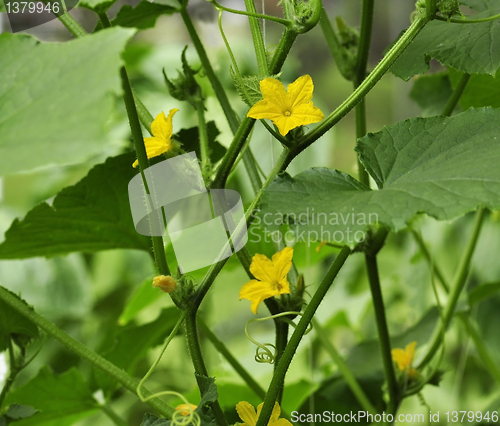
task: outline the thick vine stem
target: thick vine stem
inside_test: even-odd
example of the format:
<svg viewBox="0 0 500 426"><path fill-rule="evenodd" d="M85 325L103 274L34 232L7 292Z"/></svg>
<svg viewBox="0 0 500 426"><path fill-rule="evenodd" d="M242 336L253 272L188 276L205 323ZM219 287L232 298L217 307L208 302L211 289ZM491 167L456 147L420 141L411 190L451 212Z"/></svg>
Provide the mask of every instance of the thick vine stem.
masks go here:
<svg viewBox="0 0 500 426"><path fill-rule="evenodd" d="M361 21L361 25L354 79L354 90L365 80L367 72L367 66L370 49L371 37L373 23L374 5L374 0L363 0L363 5ZM356 126L356 138L358 139L366 135L367 131L366 118L366 110L365 97L355 106ZM369 187L371 182L369 176L358 156L358 170L360 182Z"/></svg>
<svg viewBox="0 0 500 426"><path fill-rule="evenodd" d="M390 339L385 312L384 304L381 289L376 254L366 253L365 259L370 287L375 314L376 321L380 345L381 355L384 371L385 378L387 383L389 396L390 400L388 409L390 413L394 413L399 404L400 396L399 388L394 369L392 359Z"/></svg>
<svg viewBox="0 0 500 426"><path fill-rule="evenodd" d="M332 264L306 308L291 337L278 364L268 389L260 415L255 426L264 426L268 424L272 411L280 391L280 385L283 381L289 366L296 352L302 338L319 306L338 273L344 264L351 252L348 247L344 247L340 252Z"/></svg>
<svg viewBox="0 0 500 426"><path fill-rule="evenodd" d="M231 353L223 342L218 338L201 318L198 318L198 325L202 333L206 336L221 355L222 355L245 382L250 389L262 400L265 398L265 391L253 378Z"/></svg>
<svg viewBox="0 0 500 426"><path fill-rule="evenodd" d="M185 321L186 333L186 339L188 344L189 350L193 365L197 374L207 377L209 376L203 358L199 341L196 322L196 312L189 313ZM211 407L216 420L219 426L228 426L227 420L217 399L215 402L211 403Z"/></svg>
<svg viewBox="0 0 500 426"><path fill-rule="evenodd" d="M394 62L414 39L429 21L426 17L418 17L389 51L375 68L350 96L333 112L313 130L308 133L299 140L294 151L296 156L329 130L337 123L363 99L366 95L390 68Z"/></svg>
<svg viewBox="0 0 500 426"><path fill-rule="evenodd" d="M17 298L7 290L0 286L0 299L9 305L48 334L61 342L68 349L89 362L95 367L99 369L114 379L135 395L137 395L136 391L139 381L129 375L123 370L91 350L86 346L72 338L54 324L38 314L27 305ZM158 398L155 398L147 401L150 406L169 419L176 410ZM148 390L143 388L142 392L146 397L153 394Z"/></svg>
<svg viewBox="0 0 500 426"><path fill-rule="evenodd" d="M424 367L430 362L441 345L442 336L450 323L455 311L456 306L460 295L465 285L471 261L479 236L480 231L484 220L485 212L484 207L479 207L476 213L472 233L461 259L455 276L450 287L449 298L444 310L443 319L436 327L424 354L418 364L417 368L420 369Z"/></svg>

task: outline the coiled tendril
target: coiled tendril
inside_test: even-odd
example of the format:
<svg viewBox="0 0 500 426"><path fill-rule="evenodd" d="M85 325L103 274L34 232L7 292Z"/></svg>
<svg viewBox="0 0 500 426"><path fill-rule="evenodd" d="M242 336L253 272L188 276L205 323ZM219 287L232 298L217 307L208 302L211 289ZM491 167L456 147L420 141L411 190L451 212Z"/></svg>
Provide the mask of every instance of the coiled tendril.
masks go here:
<svg viewBox="0 0 500 426"><path fill-rule="evenodd" d="M302 315L301 312L292 311L288 311L266 317L252 319L247 322L245 328L245 333L248 339L257 346L255 358L255 361L259 363L265 363L274 364L277 355L277 351L276 346L270 343L265 343L263 344L253 339L250 335L248 329L250 323L255 322L266 321L272 319L283 317L290 315ZM291 320L287 318L282 318L282 320L286 322L290 325L295 328L296 324ZM312 329L312 324L309 324L308 328L304 334L309 333Z"/></svg>

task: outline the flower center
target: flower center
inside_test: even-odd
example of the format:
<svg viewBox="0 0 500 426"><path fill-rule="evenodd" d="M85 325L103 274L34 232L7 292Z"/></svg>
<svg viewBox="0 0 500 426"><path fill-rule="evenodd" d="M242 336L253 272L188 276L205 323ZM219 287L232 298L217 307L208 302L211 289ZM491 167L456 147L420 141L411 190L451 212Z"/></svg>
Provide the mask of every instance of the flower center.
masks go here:
<svg viewBox="0 0 500 426"><path fill-rule="evenodd" d="M291 116L291 111L287 110L284 112L285 117L286 116L287 117Z"/></svg>

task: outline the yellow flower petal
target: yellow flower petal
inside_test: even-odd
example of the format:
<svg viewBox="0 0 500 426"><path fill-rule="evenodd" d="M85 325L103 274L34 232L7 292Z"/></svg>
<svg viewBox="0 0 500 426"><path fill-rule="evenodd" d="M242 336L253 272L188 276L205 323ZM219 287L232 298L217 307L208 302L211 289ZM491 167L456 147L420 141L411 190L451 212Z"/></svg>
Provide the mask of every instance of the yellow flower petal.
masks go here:
<svg viewBox="0 0 500 426"><path fill-rule="evenodd" d="M308 103L312 99L314 86L311 78L308 74L300 77L292 83L288 85L287 90L288 98L290 107L294 109L299 105Z"/></svg>
<svg viewBox="0 0 500 426"><path fill-rule="evenodd" d="M403 371L411 367L413 361L415 349L417 342L414 341L406 346L404 350L400 348L393 349L391 352L392 354L392 358L397 364L399 371Z"/></svg>
<svg viewBox="0 0 500 426"><path fill-rule="evenodd" d="M278 403L279 402L275 402L272 413L270 417L269 424L277 422L279 418L281 411L280 407Z"/></svg>
<svg viewBox="0 0 500 426"><path fill-rule="evenodd" d="M277 297L282 294L290 293L290 288L287 276L292 264L293 248L287 246L285 249L273 255L272 260L261 254L256 254L253 258L249 269L257 280L252 280L245 284L240 291L240 300L243 298L251 301L251 311L256 314L258 307L263 300L273 296Z"/></svg>
<svg viewBox="0 0 500 426"><path fill-rule="evenodd" d="M273 267L273 262L267 256L260 254L255 254L252 260L250 267L250 271L255 278L262 281L272 282L274 280Z"/></svg>
<svg viewBox="0 0 500 426"><path fill-rule="evenodd" d="M273 278L279 282L280 282L284 279L286 280L287 275L292 266L293 248L291 247L285 247L283 250L277 253L272 256L273 272L275 275Z"/></svg>
<svg viewBox="0 0 500 426"><path fill-rule="evenodd" d="M270 119L277 126L280 133L285 136L291 130L297 127L321 121L324 117L323 113L311 102L314 86L311 78L308 74L300 77L294 82L290 84L286 90L281 82L273 78L266 78L260 82L260 88L264 99L258 102L248 111L247 116L256 119Z"/></svg>
<svg viewBox="0 0 500 426"><path fill-rule="evenodd" d="M279 80L272 78L266 78L260 82L260 89L262 93L264 99L270 103L275 105L280 110L281 114L292 106L287 103L287 92L283 84Z"/></svg>
<svg viewBox="0 0 500 426"><path fill-rule="evenodd" d="M275 291L271 283L264 281L251 280L251 281L245 284L240 291L240 300L243 298L251 301L251 309L254 314L257 314L258 307L262 301L266 299L275 295Z"/></svg>
<svg viewBox="0 0 500 426"><path fill-rule="evenodd" d="M236 405L236 409L240 419L244 421L243 425L250 426L255 426L257 421L258 417L253 406L245 401L241 401Z"/></svg>
<svg viewBox="0 0 500 426"><path fill-rule="evenodd" d="M173 131L173 126L172 121L174 116L178 109L171 109L167 118L163 111L159 114L156 117L151 125L151 131L154 137L148 137L144 138L144 142L146 150L147 158L153 158L169 151L172 147L171 139ZM133 167L137 167L138 163L138 159L133 163Z"/></svg>
<svg viewBox="0 0 500 426"><path fill-rule="evenodd" d="M184 416L188 416L191 412L192 411L193 411L198 407L195 405L190 403L189 405L185 404L181 404L175 407L175 410L180 412L180 414Z"/></svg>
<svg viewBox="0 0 500 426"><path fill-rule="evenodd" d="M173 122L173 117L178 110L178 109L174 108L169 111L168 117L166 117L163 111L159 114L157 116L153 122L151 126L151 130L153 135L162 141L170 140L173 132L173 127L172 120Z"/></svg>

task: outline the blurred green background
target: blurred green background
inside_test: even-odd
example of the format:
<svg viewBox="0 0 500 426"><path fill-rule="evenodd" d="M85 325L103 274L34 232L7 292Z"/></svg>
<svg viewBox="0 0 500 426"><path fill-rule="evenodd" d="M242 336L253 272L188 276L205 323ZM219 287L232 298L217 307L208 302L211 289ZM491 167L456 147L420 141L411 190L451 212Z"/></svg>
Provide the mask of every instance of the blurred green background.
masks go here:
<svg viewBox="0 0 500 426"><path fill-rule="evenodd" d="M112 349L118 332L154 321L165 307L174 306L167 295L155 294L156 301L138 313L126 325L122 314L142 282L150 282L155 272L150 257L141 251L107 251L91 254L74 254L59 258L0 262L0 284L18 293L41 314L54 321L72 336L102 353ZM391 335L400 336L401 347L417 339L417 352L429 337L437 317L429 267L409 233L403 232L392 236L378 258ZM355 374L368 380L381 381L381 363L372 341L376 338L375 324L362 255L357 254L350 258L318 311L317 319L325 325L333 343L348 360ZM179 15L158 18L155 28L139 33L128 46L124 57L134 88L153 115L174 108L181 109L174 119L174 132L197 125L196 113L189 105L170 98L163 81L162 67L169 76L176 76L183 47L188 44L187 59L194 67L200 64ZM52 198L60 189L78 182L94 165L131 148L128 123L121 98L117 98L114 114L109 121L109 139L101 154L82 164L65 167L50 167L30 173L7 176L0 181L0 230L2 235L16 217L22 217L38 203ZM457 410L490 411L500 408L499 388L483 367L463 329L454 323L447 335L443 380L439 387L427 386L422 393L433 413ZM239 289L249 279L233 257L219 276L202 307L200 315L265 389L272 373L272 366L254 362L254 347L244 336L245 323L253 317L247 301L238 301ZM285 65L282 79L285 84L304 74L310 74L315 84L314 103L327 114L337 107L352 91L352 85L339 74L318 26L297 40ZM333 398L338 389L328 388L324 381L336 377L337 369L312 332L305 337L288 373L282 407L285 411L334 409L334 401L314 393L317 389ZM312 166L326 166L356 175L354 114L350 113L345 119L292 162L288 171L293 175ZM368 130L374 132L389 124L422 114L420 109L408 96L414 82L405 83L388 73L367 96ZM471 225L471 217L467 216L451 223L439 223L427 217L415 218L414 228L420 230L447 279L451 280ZM211 6L203 0L190 0L190 10L213 65L239 115L245 115L246 105L237 97L229 72L230 62L222 41ZM197 403L199 398L184 338L180 336L175 338L148 384L152 390L175 390L189 397L190 402ZM377 3L370 61L370 69L381 59L384 50L409 23L414 1L391 0ZM238 421L234 407L239 400L261 403L205 338L202 342L211 375L216 376L221 402L232 422ZM482 231L468 283L468 292L480 284L499 281L500 224L497 216L490 216ZM28 382L43 365L48 365L58 374L75 365L88 381L92 391L99 390L99 381L90 367L49 337L40 354L18 378L16 388ZM249 44L250 32L245 18L224 13L223 25L242 72L247 75L256 73L256 60ZM294 259L300 272L304 274L308 293L312 295L335 250L325 246L318 254L315 245L307 246L302 243L295 247ZM500 363L500 297L496 296L470 307L486 343L496 359ZM266 174L281 151L279 144L272 140L261 124L257 124L250 147ZM130 394L120 390L113 393L112 406L131 425L139 424L147 407ZM232 139L228 125L206 79L198 76L206 95L207 120L214 120L221 133L218 141L227 147ZM361 2L350 0L336 1L324 0L331 19L340 14L349 25L358 26ZM52 21L27 32L42 40L56 43L72 38L60 22ZM252 193L245 169L241 165L229 185L241 192L245 205L251 201ZM144 375L162 347L156 346L138 360L133 373L138 377ZM89 410L75 425L107 425L112 423L101 411ZM252 325L252 336L262 342L273 342L273 324L267 322ZM429 409L415 396L404 401L400 413L428 413ZM89 31L97 22L90 11L78 8L71 13ZM265 27L266 44L270 50L280 37L280 27L268 22ZM274 246L250 242L248 247L252 255L257 252L272 255ZM280 9L275 0L265 1L265 13L280 15ZM0 385L5 378L6 364L4 355L0 355ZM223 2L228 7L243 8L243 0ZM10 31L6 16L2 14L2 31ZM118 1L111 9L111 17L125 3ZM198 281L205 271L198 271L191 276ZM134 352L141 350L132 344L127 349ZM262 306L259 316L267 314Z"/></svg>

